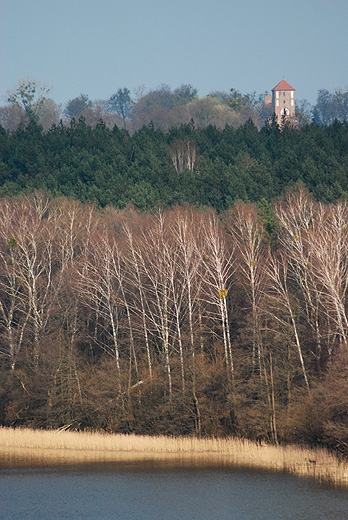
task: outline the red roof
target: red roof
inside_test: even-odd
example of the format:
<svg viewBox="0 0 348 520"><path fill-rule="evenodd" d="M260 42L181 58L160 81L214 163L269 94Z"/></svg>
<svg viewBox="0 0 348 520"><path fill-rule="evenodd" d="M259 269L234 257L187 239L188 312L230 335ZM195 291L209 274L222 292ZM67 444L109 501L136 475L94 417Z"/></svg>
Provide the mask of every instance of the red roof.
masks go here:
<svg viewBox="0 0 348 520"><path fill-rule="evenodd" d="M297 90L288 83L288 82L283 79L271 90L274 91L290 91L288 90L293 91Z"/></svg>

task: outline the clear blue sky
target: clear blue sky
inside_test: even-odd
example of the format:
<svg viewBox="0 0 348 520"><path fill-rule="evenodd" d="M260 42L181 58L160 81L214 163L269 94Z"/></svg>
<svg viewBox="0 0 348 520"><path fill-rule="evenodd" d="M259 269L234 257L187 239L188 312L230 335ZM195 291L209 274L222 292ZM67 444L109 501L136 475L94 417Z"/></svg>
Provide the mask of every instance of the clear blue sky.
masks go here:
<svg viewBox="0 0 348 520"><path fill-rule="evenodd" d="M20 78L35 79L52 87L50 95L57 103L64 103L82 93L88 94L90 99L106 99L119 88L128 87L131 91L143 84L148 91L166 83L173 88L185 83L191 83L202 97L213 90L228 90L232 87L244 93L270 91L283 77L297 89L297 98L315 102L318 89L325 88L331 91L337 88L348 90L348 0L0 0L0 104L4 104L7 91L15 87Z"/></svg>

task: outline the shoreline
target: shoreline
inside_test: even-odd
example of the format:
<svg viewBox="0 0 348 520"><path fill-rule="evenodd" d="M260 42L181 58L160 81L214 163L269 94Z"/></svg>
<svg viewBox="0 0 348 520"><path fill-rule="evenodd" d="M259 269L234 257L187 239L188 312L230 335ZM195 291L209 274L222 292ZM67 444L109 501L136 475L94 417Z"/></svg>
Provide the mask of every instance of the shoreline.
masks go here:
<svg viewBox="0 0 348 520"><path fill-rule="evenodd" d="M297 476L313 478L317 481L340 487L348 488L348 461L341 461L324 449L308 449L297 446L278 446L255 443L245 439L229 438L210 438L147 436L51 430L34 430L26 428L0 428L0 469L8 469L16 467L33 467L96 463L152 463L167 465L236 467L289 473Z"/></svg>

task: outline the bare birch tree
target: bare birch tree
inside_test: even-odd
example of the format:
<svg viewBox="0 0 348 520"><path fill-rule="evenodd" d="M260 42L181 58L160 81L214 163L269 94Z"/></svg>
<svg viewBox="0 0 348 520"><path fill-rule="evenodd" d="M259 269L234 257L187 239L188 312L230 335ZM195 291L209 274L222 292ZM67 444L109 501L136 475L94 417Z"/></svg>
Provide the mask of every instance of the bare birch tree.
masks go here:
<svg viewBox="0 0 348 520"><path fill-rule="evenodd" d="M186 169L190 170L188 171L193 171L198 157L198 151L197 144L191 140L181 141L181 140L175 142L170 148L169 152L170 158L177 174Z"/></svg>
<svg viewBox="0 0 348 520"><path fill-rule="evenodd" d="M318 211L311 230L307 234L307 239L309 256L308 271L312 273L321 289L323 312L333 326L333 335L338 337L339 343L347 346L348 334L348 320L346 306L348 279L348 208L345 202L339 202L334 205L326 206L318 203ZM332 347L329 347L329 354L332 355Z"/></svg>
<svg viewBox="0 0 348 520"><path fill-rule="evenodd" d="M0 300L0 325L3 330L2 334L3 340L1 344L1 354L9 359L12 371L16 366L17 357L22 347L23 343L25 330L28 323L29 317L28 307L26 303L17 267L17 257L16 252L18 245L17 241L12 234L13 228L13 224L16 220L16 209L11 201L7 200L3 200L0 209L0 234L1 238L0 259L2 268L0 278L0 289L1 293Z"/></svg>
<svg viewBox="0 0 348 520"><path fill-rule="evenodd" d="M263 295L263 288L265 281L265 273L264 266L267 255L264 250L264 229L262 224L258 217L256 207L240 203L235 205L229 217L229 230L233 238L235 244L238 264L236 273L245 291L250 304L252 319L252 361L254 368L257 363L260 376L262 376L262 352L260 328L260 301Z"/></svg>
<svg viewBox="0 0 348 520"><path fill-rule="evenodd" d="M116 274L114 270L114 265L113 252L108 242L108 236L101 234L95 237L88 252L81 258L80 263L76 268L78 276L77 281L77 286L79 293L87 305L95 311L97 324L102 328L104 334L98 334L95 338L101 348L114 359L116 368L119 393L122 393L122 383L123 375L121 370L120 357L121 346L119 336L119 331L120 319L122 311L122 296Z"/></svg>
<svg viewBox="0 0 348 520"><path fill-rule="evenodd" d="M226 244L226 235L224 234L220 223L215 215L210 215L202 224L203 228L201 245L203 262L202 281L202 288L203 298L209 305L212 310L211 316L214 323L219 318L222 331L222 338L224 349L225 360L228 371L230 381L234 381L234 362L230 331L230 327L229 308L227 303L228 295L232 282L232 276L235 270L235 264L234 249L233 244Z"/></svg>
<svg viewBox="0 0 348 520"><path fill-rule="evenodd" d="M168 247L166 238L167 232L165 219L165 215L160 211L153 220L151 224L142 235L141 242L141 247L138 251L138 259L144 282L145 294L144 302L146 306L146 319L149 324L148 329L154 338L160 341L160 349L164 362L164 370L167 378L169 395L171 400L173 391L172 378L171 361L170 361L173 336L174 332L173 328L173 301L170 284L172 263L170 260L171 253Z"/></svg>
<svg viewBox="0 0 348 520"><path fill-rule="evenodd" d="M126 238L126 243L125 260L128 267L126 276L128 276L128 282L131 287L133 287L133 311L140 316L140 320L141 324L140 329L140 336L144 339L146 354L148 370L150 381L153 377L152 358L149 335L151 334L148 329L147 316L146 291L144 285L144 280L143 257L140 249L134 240L132 228L128 224L124 224L124 231Z"/></svg>
<svg viewBox="0 0 348 520"><path fill-rule="evenodd" d="M322 305L322 292L319 284L311 269L310 251L308 247L308 240L312 233L313 224L316 218L317 206L309 195L302 187L297 190L288 192L284 201L279 202L275 207L275 212L280 225L280 231L278 237L280 243L289 260L292 275L301 290L305 302L304 310L307 321L314 333L316 344L315 350L313 353L319 364L321 359L322 353L323 333L320 321L320 309Z"/></svg>
<svg viewBox="0 0 348 520"><path fill-rule="evenodd" d="M309 391L309 383L302 346L295 314L292 303L291 292L289 286L289 263L288 258L281 252L278 254L270 254L270 258L267 267L268 284L265 289L267 297L270 303L272 311L272 317L288 334L296 348L305 384Z"/></svg>
<svg viewBox="0 0 348 520"><path fill-rule="evenodd" d="M347 288L347 207L345 203L341 202L335 205L327 206L321 203L316 203L301 189L295 192L289 193L286 200L276 206L276 213L281 225L279 240L289 258L292 272L304 296L306 317L308 322L315 333L316 341L316 358L320 363L324 342L330 359L335 343L335 338L339 337L339 343L347 343L347 319L345 307Z"/></svg>
<svg viewBox="0 0 348 520"><path fill-rule="evenodd" d="M192 211L183 209L177 209L173 215L173 221L171 229L175 246L176 256L176 267L177 277L173 278L173 287L175 298L175 306L177 313L177 322L185 320L184 326L187 331L189 350L189 356L191 360L191 388L194 405L196 434L201 432L201 415L199 402L197 394L197 370L196 366L197 332L200 327L199 314L202 284L201 272L202 264L202 254L199 247L200 241L202 220L197 218ZM183 392L185 389L185 383L183 346L182 341L179 342L182 371Z"/></svg>
<svg viewBox="0 0 348 520"><path fill-rule="evenodd" d="M44 215L47 209L40 198L34 196L33 198L26 198L12 204L11 216L9 212L9 206L3 206L1 210L7 213L1 216L6 224L2 229L3 239L10 253L10 260L6 263L12 274L6 279L12 295L21 307L21 312L24 318L21 325L23 334L25 329L31 336L31 342L33 346L33 355L34 365L38 364L40 353L40 341L49 321L52 305L54 300L52 287L53 267L53 234ZM19 342L23 343L23 337L21 333ZM13 308L9 311L8 318L12 314Z"/></svg>

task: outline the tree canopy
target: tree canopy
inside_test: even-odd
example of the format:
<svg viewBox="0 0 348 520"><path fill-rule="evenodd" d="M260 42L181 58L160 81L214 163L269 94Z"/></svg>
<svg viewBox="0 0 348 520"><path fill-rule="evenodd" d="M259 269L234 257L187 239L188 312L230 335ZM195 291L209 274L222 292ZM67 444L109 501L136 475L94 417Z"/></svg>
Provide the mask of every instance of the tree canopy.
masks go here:
<svg viewBox="0 0 348 520"><path fill-rule="evenodd" d="M0 132L0 196L15 195L38 189L60 196L74 197L84 202L91 200L101 207L109 205L119 208L132 204L138 209L149 210L159 206L171 206L185 202L200 207L210 206L221 212L239 200L257 202L262 199L272 201L290 186L301 183L319 200L330 202L346 197L348 186L348 123L336 121L330 126L311 124L299 128L279 128L275 122L259 130L251 119L236 129L230 126L220 129L213 125L197 128L194 120L189 124L172 127L166 132L150 124L131 134L126 129L108 128L100 118L93 128L83 116L67 125L55 124L47 132L35 122L19 127L13 132Z"/></svg>

